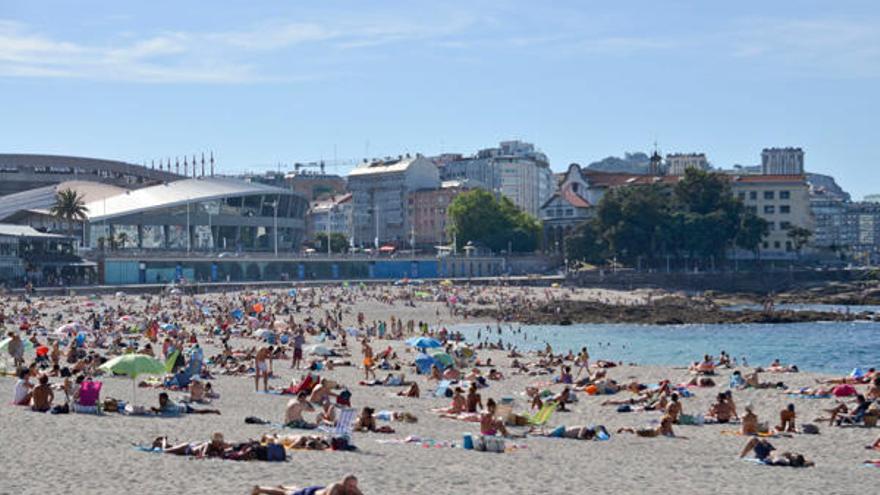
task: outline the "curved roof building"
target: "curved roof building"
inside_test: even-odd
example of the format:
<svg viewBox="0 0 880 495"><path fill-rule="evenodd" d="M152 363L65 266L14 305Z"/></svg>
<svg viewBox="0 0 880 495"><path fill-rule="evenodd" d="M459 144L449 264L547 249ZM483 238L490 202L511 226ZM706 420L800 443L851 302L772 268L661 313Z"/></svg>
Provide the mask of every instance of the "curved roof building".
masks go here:
<svg viewBox="0 0 880 495"><path fill-rule="evenodd" d="M163 182L177 180L183 178L179 174L118 161L80 157L53 155L27 154L0 154L0 196L48 186L62 182L83 180L105 183L127 188L136 188L145 187Z"/></svg>
<svg viewBox="0 0 880 495"><path fill-rule="evenodd" d="M200 250L288 251L297 247L305 234L305 214L308 208L308 200L290 190L228 178L204 178L186 179L125 192L86 203L88 214L87 244L95 248L133 249Z"/></svg>

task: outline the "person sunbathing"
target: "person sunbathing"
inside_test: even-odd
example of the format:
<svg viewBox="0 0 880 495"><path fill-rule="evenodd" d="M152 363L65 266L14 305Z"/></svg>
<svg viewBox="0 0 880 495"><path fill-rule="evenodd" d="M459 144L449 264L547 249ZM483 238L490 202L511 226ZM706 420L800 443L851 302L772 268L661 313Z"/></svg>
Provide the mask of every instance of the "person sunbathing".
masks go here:
<svg viewBox="0 0 880 495"><path fill-rule="evenodd" d="M176 416L182 414L215 414L220 415L221 411L214 409L197 409L185 403L178 403L171 400L166 392L159 393L159 407L152 407L151 410L154 414L170 416Z"/></svg>
<svg viewBox="0 0 880 495"><path fill-rule="evenodd" d="M662 417L659 426L655 428L622 428L618 429L617 433L632 433L645 438L650 438L662 436L669 437L676 437L672 425L672 418L667 414ZM686 437L677 437L681 439Z"/></svg>
<svg viewBox="0 0 880 495"><path fill-rule="evenodd" d="M716 401L710 408L706 415L707 417L714 418L717 423L729 423L733 416L733 408L727 400L725 393L721 393L716 396Z"/></svg>
<svg viewBox="0 0 880 495"><path fill-rule="evenodd" d="M307 422L302 414L307 411L314 411L314 407L307 399L307 393L301 392L296 398L289 400L285 412L284 423L286 427L304 429L315 429L317 425Z"/></svg>
<svg viewBox="0 0 880 495"><path fill-rule="evenodd" d="M754 413L751 405L747 405L745 408L745 414L741 417L742 421L740 433L747 436L753 436L758 434L760 429L759 427L758 416Z"/></svg>
<svg viewBox="0 0 880 495"><path fill-rule="evenodd" d="M776 426L776 430L780 432L796 433L796 413L794 404L790 403L787 407L780 412L780 424Z"/></svg>
<svg viewBox="0 0 880 495"><path fill-rule="evenodd" d="M354 429L356 431L363 431L379 433L394 433L394 429L386 425L378 426L374 417L375 409L368 407L364 407L355 422Z"/></svg>
<svg viewBox="0 0 880 495"><path fill-rule="evenodd" d="M750 452L754 453L756 459L767 465L774 466L803 467L810 467L815 465L814 462L806 460L804 456L800 454L788 452L784 452L780 454L774 454L775 448L772 444L765 439L757 438L751 438L747 443L741 452L739 457L743 458Z"/></svg>
<svg viewBox="0 0 880 495"><path fill-rule="evenodd" d="M672 423L677 424L679 420L679 418L683 411L682 405L679 399L679 395L676 393L672 393L670 396L670 401L665 410L665 414L670 417Z"/></svg>
<svg viewBox="0 0 880 495"><path fill-rule="evenodd" d="M348 475L340 481L327 486L316 486L301 488L286 486L271 487L269 486L254 486L250 495L363 495L358 486L358 481L356 477L352 475Z"/></svg>
<svg viewBox="0 0 880 495"><path fill-rule="evenodd" d="M336 422L336 407L332 404L326 401L323 405L316 418L316 423L320 425L328 425L333 426Z"/></svg>
<svg viewBox="0 0 880 495"><path fill-rule="evenodd" d="M482 435L494 436L500 432L504 437L509 435L503 420L497 416L496 412L497 408L495 401L491 398L486 401L486 409L480 417L480 430Z"/></svg>
<svg viewBox="0 0 880 495"><path fill-rule="evenodd" d="M593 440L610 438L610 435L607 430L603 425L595 426L584 426L563 427L559 438L582 440ZM552 432L547 436L555 436Z"/></svg>
<svg viewBox="0 0 880 495"><path fill-rule="evenodd" d="M856 403L851 410L843 402L833 409L826 411L832 413L829 421L829 425L835 424L840 427L843 424L857 424L862 422L873 402L867 400L863 395L859 394L856 398Z"/></svg>
<svg viewBox="0 0 880 495"><path fill-rule="evenodd" d="M466 397L465 408L466 412L472 413L476 413L478 409L483 409L483 406L481 396L477 391L476 383L471 383Z"/></svg>
<svg viewBox="0 0 880 495"><path fill-rule="evenodd" d="M207 457L223 457L231 445L226 443L222 434L216 431L209 442L197 443L193 442L175 445L168 445L167 441L167 437L160 437L155 440L151 446L155 449L161 449L162 453L174 455L187 456L192 456L200 458Z"/></svg>
<svg viewBox="0 0 880 495"><path fill-rule="evenodd" d="M52 403L54 399L54 393L49 383L49 379L47 375L41 375L39 379L39 383L32 391L32 403L31 407L33 411L40 412L48 412L52 407Z"/></svg>
<svg viewBox="0 0 880 495"><path fill-rule="evenodd" d="M398 392L397 395L401 397L414 398L420 398L420 390L418 384L414 382L412 382L409 387L405 390Z"/></svg>
<svg viewBox="0 0 880 495"><path fill-rule="evenodd" d="M440 412L442 417L447 415L455 417L466 410L466 399L463 394L463 390L459 387L455 387L450 407L448 408L443 408L435 410L435 412Z"/></svg>

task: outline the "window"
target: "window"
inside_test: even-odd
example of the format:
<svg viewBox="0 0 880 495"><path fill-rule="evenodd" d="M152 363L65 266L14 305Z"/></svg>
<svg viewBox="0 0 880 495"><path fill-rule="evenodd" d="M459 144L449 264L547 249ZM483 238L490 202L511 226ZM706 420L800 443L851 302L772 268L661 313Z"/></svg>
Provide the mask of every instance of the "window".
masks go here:
<svg viewBox="0 0 880 495"><path fill-rule="evenodd" d="M775 213L775 206L773 205L765 205L764 208L764 213L767 214L771 214Z"/></svg>
<svg viewBox="0 0 880 495"><path fill-rule="evenodd" d="M774 222L768 222L768 227L770 231L774 231L776 227L776 223Z"/></svg>
<svg viewBox="0 0 880 495"><path fill-rule="evenodd" d="M785 246L785 248L787 252L791 252L793 250L792 243L791 241L786 241Z"/></svg>
<svg viewBox="0 0 880 495"><path fill-rule="evenodd" d="M744 201L746 197L745 192L739 192L738 194L738 198L743 201Z"/></svg>
<svg viewBox="0 0 880 495"><path fill-rule="evenodd" d="M757 207L755 206L747 206L747 211L751 212L749 213L757 214Z"/></svg>
<svg viewBox="0 0 880 495"><path fill-rule="evenodd" d="M763 247L764 249L768 249L769 247L769 243L767 242L763 242Z"/></svg>
<svg viewBox="0 0 880 495"><path fill-rule="evenodd" d="M764 199L766 200L770 200L774 199L775 195L774 196L774 191L764 191L763 196Z"/></svg>
<svg viewBox="0 0 880 495"><path fill-rule="evenodd" d="M573 216L574 214L574 210L569 208L565 210L565 216Z"/></svg>
<svg viewBox="0 0 880 495"><path fill-rule="evenodd" d="M750 191L749 194L749 199L752 200L757 200L757 192L755 191Z"/></svg>
<svg viewBox="0 0 880 495"><path fill-rule="evenodd" d="M780 249L781 245L779 241L775 241L774 244L774 248L776 249Z"/></svg>
<svg viewBox="0 0 880 495"><path fill-rule="evenodd" d="M790 191L780 191L779 194L779 198L785 200L791 199L790 198Z"/></svg>
<svg viewBox="0 0 880 495"><path fill-rule="evenodd" d="M781 205L780 208L780 213L783 214L789 214L790 212L790 206L788 205Z"/></svg>
<svg viewBox="0 0 880 495"><path fill-rule="evenodd" d="M791 226L790 222L785 221L781 221L779 225L780 226L780 230L788 230L792 227Z"/></svg>

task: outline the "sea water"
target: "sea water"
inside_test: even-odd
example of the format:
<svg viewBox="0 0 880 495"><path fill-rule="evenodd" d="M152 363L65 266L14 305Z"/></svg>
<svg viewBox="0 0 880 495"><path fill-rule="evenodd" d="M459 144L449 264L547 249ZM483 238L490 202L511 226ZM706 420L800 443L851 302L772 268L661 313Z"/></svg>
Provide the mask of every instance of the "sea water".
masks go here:
<svg viewBox="0 0 880 495"><path fill-rule="evenodd" d="M468 342L476 342L478 331L481 335L480 341L498 342L500 337L506 347L508 343L522 350L543 350L548 342L556 353L578 352L583 346L587 346L592 360L601 359L631 363L676 366L685 366L701 359L706 353L717 357L721 351L725 351L741 363L744 356L749 366L767 366L776 358L784 364L795 364L802 370L837 374L850 372L855 367L880 367L880 322L813 322L791 324L701 324L679 325L588 324L566 326L502 324L500 336L496 325L476 324L456 325L454 329L462 332Z"/></svg>

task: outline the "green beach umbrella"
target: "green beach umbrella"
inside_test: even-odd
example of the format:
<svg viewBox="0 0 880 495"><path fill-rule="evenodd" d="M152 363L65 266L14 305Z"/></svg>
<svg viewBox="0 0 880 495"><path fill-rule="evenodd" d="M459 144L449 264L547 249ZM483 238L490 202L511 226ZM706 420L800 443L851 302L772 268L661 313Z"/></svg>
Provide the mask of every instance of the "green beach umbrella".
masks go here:
<svg viewBox="0 0 880 495"><path fill-rule="evenodd" d="M141 354L125 354L114 358L108 361L99 367L103 371L131 377L133 389L133 403L136 395L136 378L140 375L164 375L166 372L165 364L158 360L149 356Z"/></svg>
<svg viewBox="0 0 880 495"><path fill-rule="evenodd" d="M13 339L10 336L0 341L0 352L6 353L9 345ZM23 346L25 352L33 351L34 347L32 342L26 339L22 339Z"/></svg>
<svg viewBox="0 0 880 495"><path fill-rule="evenodd" d="M431 355L435 360L440 363L447 367L453 367L454 363L453 359L448 353L442 352L438 352Z"/></svg>

